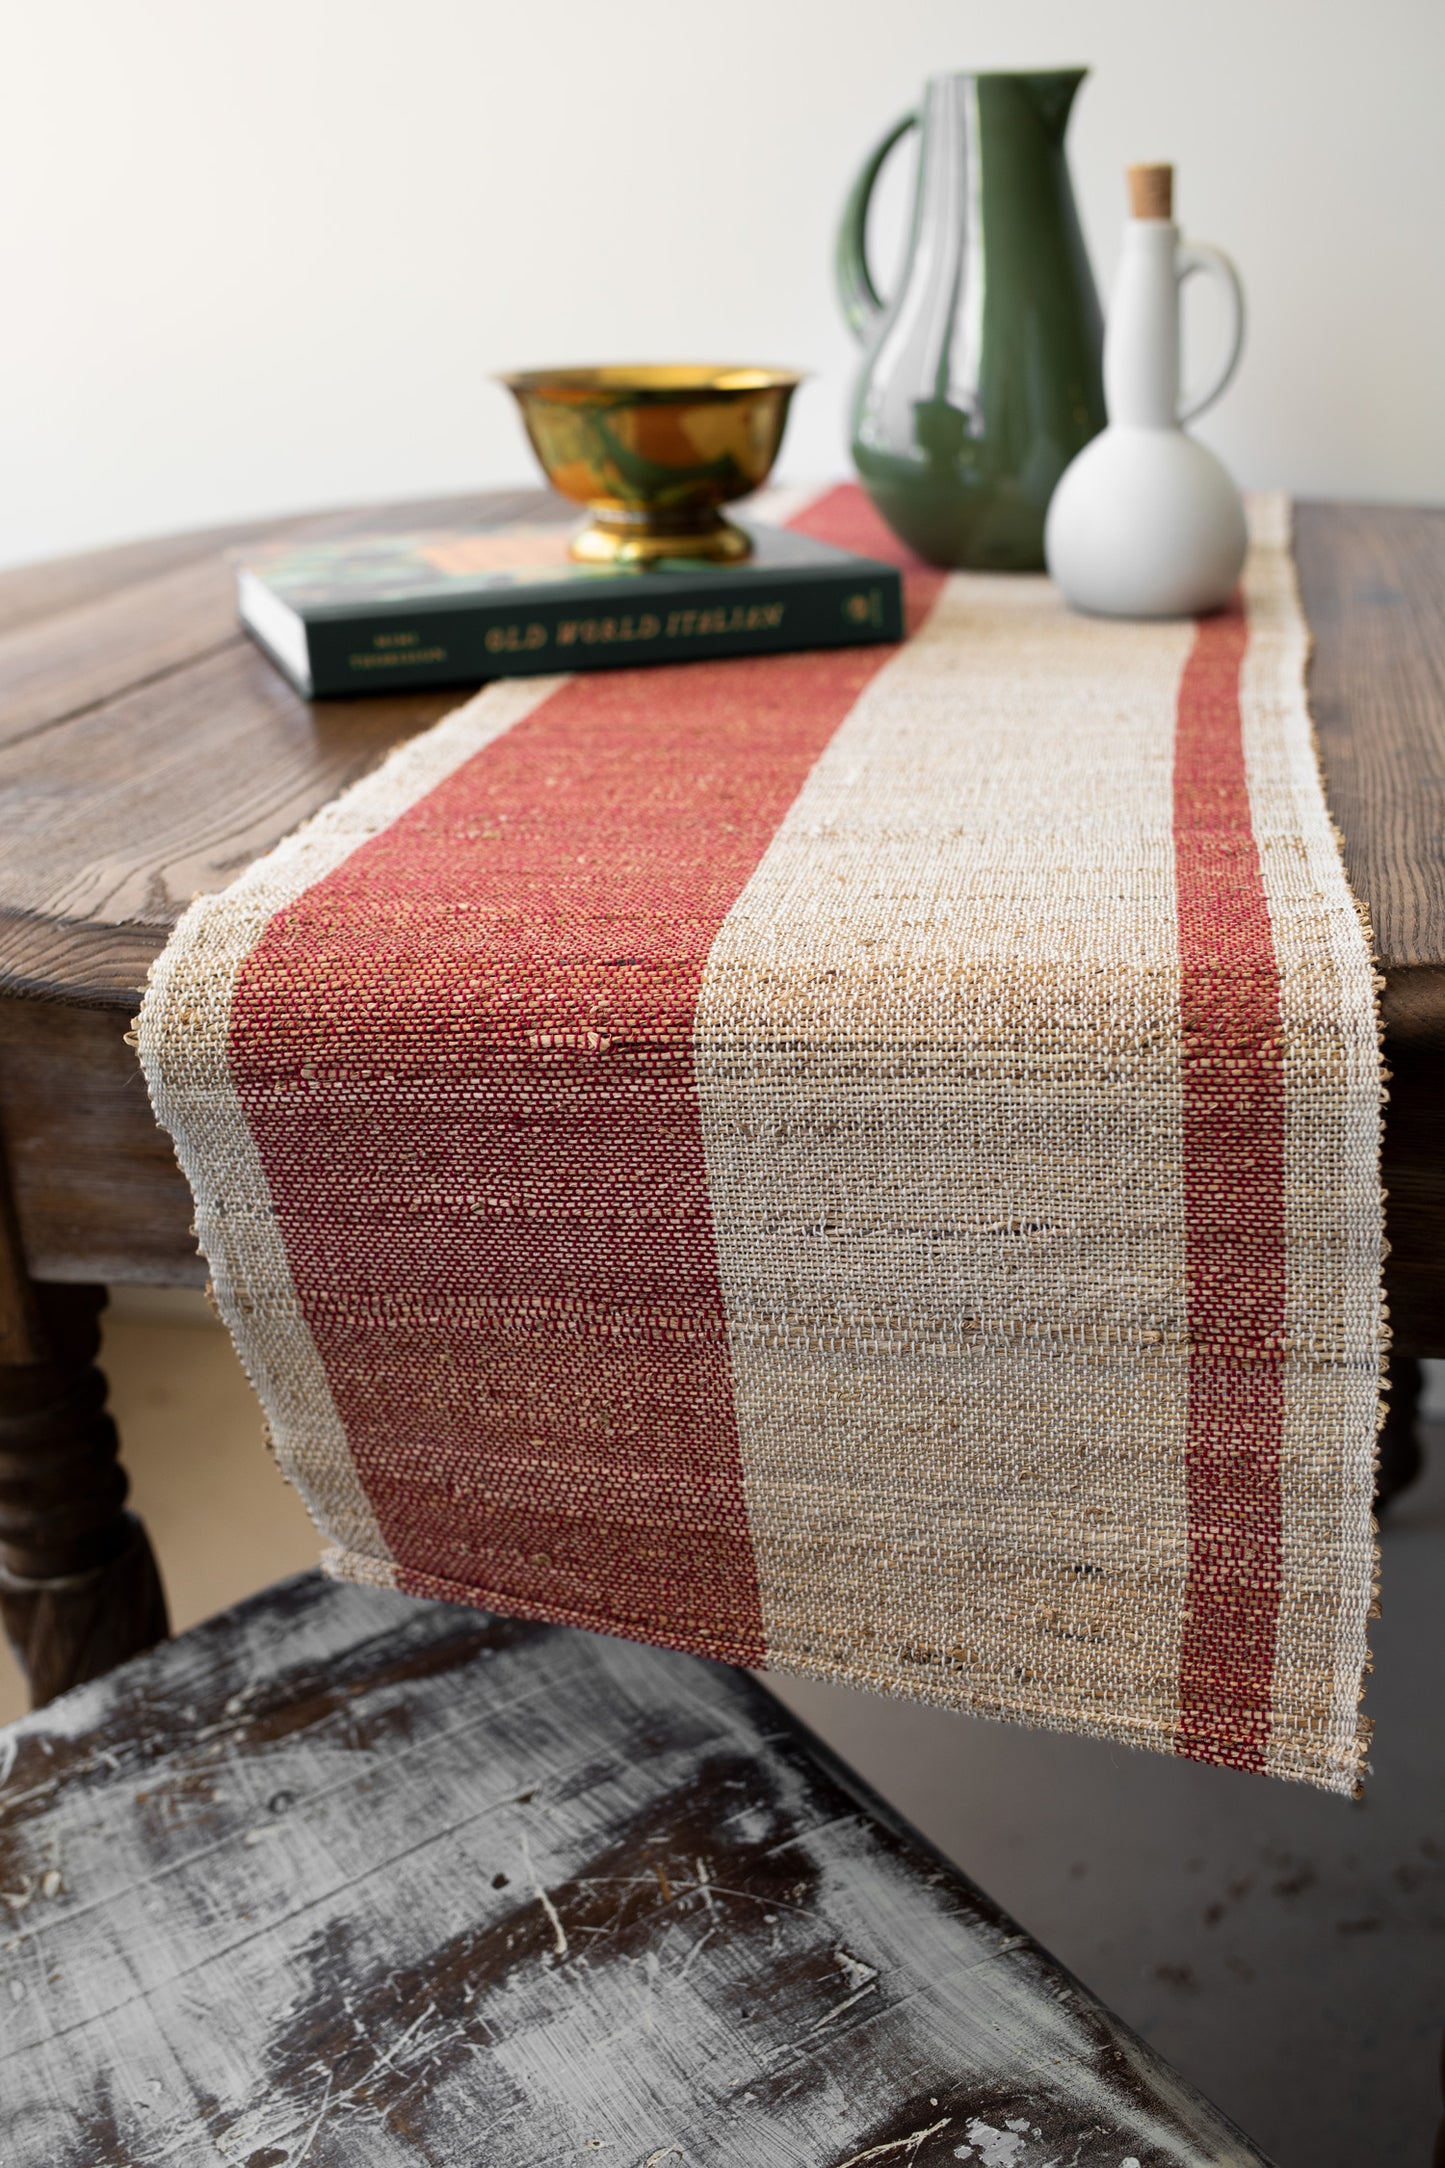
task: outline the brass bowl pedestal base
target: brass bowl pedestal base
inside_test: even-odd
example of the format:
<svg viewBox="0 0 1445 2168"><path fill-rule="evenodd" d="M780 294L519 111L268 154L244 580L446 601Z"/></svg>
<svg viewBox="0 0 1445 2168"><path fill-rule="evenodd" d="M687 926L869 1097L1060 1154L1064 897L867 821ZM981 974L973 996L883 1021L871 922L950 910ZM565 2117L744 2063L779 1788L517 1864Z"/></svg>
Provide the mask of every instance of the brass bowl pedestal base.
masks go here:
<svg viewBox="0 0 1445 2168"><path fill-rule="evenodd" d="M673 514L652 509L611 508L594 511L591 521L572 541L569 554L580 562L598 565L645 565L664 560L688 559L716 563L740 562L752 554L753 544L750 536L715 509L708 508Z"/></svg>

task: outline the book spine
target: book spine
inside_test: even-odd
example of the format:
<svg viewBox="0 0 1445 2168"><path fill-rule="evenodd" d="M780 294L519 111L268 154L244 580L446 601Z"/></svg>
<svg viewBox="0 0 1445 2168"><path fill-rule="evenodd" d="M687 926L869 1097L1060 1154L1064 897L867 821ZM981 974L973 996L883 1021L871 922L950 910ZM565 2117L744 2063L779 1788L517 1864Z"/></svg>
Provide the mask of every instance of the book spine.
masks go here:
<svg viewBox="0 0 1445 2168"><path fill-rule="evenodd" d="M904 627L900 576L891 567L871 565L861 572L828 573L762 587L735 598L644 596L628 607L600 608L593 597L525 602L513 596L471 602L454 610L312 620L308 627L313 698L514 676L902 640Z"/></svg>

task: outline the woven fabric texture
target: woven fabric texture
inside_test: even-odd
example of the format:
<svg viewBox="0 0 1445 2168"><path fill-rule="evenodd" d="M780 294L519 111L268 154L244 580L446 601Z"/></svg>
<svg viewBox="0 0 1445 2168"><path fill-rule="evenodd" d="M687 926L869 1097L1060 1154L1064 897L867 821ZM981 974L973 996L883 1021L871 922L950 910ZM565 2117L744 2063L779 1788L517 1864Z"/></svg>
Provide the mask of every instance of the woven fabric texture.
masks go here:
<svg viewBox="0 0 1445 2168"><path fill-rule="evenodd" d="M1371 1498L1382 1340L1379 1052L1371 955L1328 821L1305 704L1306 642L1282 501L1258 502L1239 606L1198 624L1123 625L1071 615L1044 579L941 574L907 560L854 489L835 490L794 516L809 532L904 563L912 633L905 645L514 682L487 688L183 921L155 971L137 1031L152 1098L191 1182L217 1300L265 1407L278 1458L313 1510L338 1574L1353 1791L1365 1767L1360 1698L1374 1570Z"/></svg>

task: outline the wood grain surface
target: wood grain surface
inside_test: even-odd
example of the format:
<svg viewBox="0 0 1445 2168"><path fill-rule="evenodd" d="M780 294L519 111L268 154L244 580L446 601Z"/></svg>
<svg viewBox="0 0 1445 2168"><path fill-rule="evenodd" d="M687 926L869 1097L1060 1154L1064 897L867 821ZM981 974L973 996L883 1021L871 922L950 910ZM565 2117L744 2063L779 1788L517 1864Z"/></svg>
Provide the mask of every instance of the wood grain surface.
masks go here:
<svg viewBox="0 0 1445 2168"><path fill-rule="evenodd" d="M0 1734L0 2009L6 2168L149 2168L149 2164L332 2168L519 2168L598 2159L637 2168L952 2168L1236 2166L1262 2160L1248 2142L823 1750L747 1676L661 1651L324 1582L310 1574L270 1592Z"/></svg>
<svg viewBox="0 0 1445 2168"><path fill-rule="evenodd" d="M1445 511L1304 504L1296 509L1296 554L1301 590L1313 639L1309 694L1331 810L1343 836L1346 867L1356 894L1370 910L1379 957L1392 984L1387 990L1387 1020L1392 1036L1445 1046Z"/></svg>
<svg viewBox="0 0 1445 2168"><path fill-rule="evenodd" d="M6 1141L13 1208L29 1273L37 1280L205 1286L208 1272L195 1244L193 1202L170 1141L154 1120L145 1083L126 1038L127 1018L122 1012L0 997L0 1130Z"/></svg>
<svg viewBox="0 0 1445 2168"><path fill-rule="evenodd" d="M206 558L213 558L264 533L285 527L285 521L236 524L130 542L79 554L12 567L0 574L0 635L27 628L60 613L77 609L125 588Z"/></svg>
<svg viewBox="0 0 1445 2168"><path fill-rule="evenodd" d="M0 574L0 926L0 990L132 1013L151 964L192 895L219 887L405 740L459 703L465 688L310 704L298 696L235 624L235 568L223 552L239 538L230 531L177 562L156 564L160 544L109 554L67 584L64 565ZM540 491L356 509L286 522L265 531L315 537L366 529L466 525L484 517L569 519L574 509ZM30 602L29 616L7 592L12 582Z"/></svg>

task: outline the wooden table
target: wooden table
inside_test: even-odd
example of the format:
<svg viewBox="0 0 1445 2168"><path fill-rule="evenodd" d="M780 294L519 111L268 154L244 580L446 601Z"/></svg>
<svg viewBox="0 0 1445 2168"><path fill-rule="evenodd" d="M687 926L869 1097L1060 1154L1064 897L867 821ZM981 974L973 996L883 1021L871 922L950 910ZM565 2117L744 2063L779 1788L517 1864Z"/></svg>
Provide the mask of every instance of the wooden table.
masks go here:
<svg viewBox="0 0 1445 2168"><path fill-rule="evenodd" d="M227 548L264 530L239 528L139 544L0 575L0 1136L10 1175L0 1197L0 1603L39 1700L147 1645L165 1630L163 1603L143 1531L124 1511L124 1485L93 1359L105 1284L204 1285L186 1186L154 1121L127 1034L148 969L193 893L218 889L335 794L464 697L455 689L350 702L304 703L236 629ZM1445 744L1445 512L1317 505L1298 510L1297 559L1314 645L1311 692L1332 806L1357 894L1370 909L1382 966L1388 1055L1394 1074L1385 1149L1392 1254L1387 1271L1397 1362L1397 1412L1386 1444L1400 1474L1409 1458L1411 1359L1445 1353ZM391 506L268 525L266 533L451 525L517 513L568 518L559 500L518 494Z"/></svg>
<svg viewBox="0 0 1445 2168"><path fill-rule="evenodd" d="M323 1581L315 1573L282 1585L81 1690L56 1721L43 1711L0 1733L0 2096L6 2168L199 2168L225 2160L253 2168L523 2168L592 2160L625 2168L951 2168L955 2161L1100 2168L1267 2168L1257 2149L743 1674L659 1650Z"/></svg>

